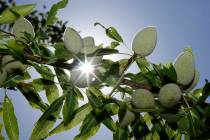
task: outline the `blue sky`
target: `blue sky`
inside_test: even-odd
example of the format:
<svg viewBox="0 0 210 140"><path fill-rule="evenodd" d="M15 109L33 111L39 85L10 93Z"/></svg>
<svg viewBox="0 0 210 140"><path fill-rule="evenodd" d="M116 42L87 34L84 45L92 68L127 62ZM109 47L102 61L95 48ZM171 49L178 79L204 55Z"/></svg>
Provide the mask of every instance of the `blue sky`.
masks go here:
<svg viewBox="0 0 210 140"><path fill-rule="evenodd" d="M154 53L147 58L154 63L173 61L180 52L187 46L192 46L196 59L196 65L201 74L201 80L198 86L204 85L204 78L210 79L209 52L210 54L210 0L178 0L174 1L162 0L70 0L70 1L67 7L58 13L59 18L66 21L69 21L68 26L71 26L81 31L81 36L94 36L97 44L103 43L107 45L110 41L104 34L103 30L101 28L92 26L97 21L107 26L113 26L117 28L119 32L123 37L127 45L131 47L132 40L136 32L146 26L156 26L158 31L158 43ZM20 140L27 140L33 127L33 122L35 122L41 114L40 112L32 109L26 102L21 94L10 93L10 94L15 106L15 112L19 121L20 133ZM59 0L17 0L17 4L36 3L39 10L45 4L49 8L54 3ZM48 138L48 140L70 140L78 133L77 128L70 131L54 136ZM112 134L105 128L103 126L98 134L91 139L93 140L105 140L112 139ZM129 52L125 47L120 47L122 52ZM137 73L137 68L133 67L130 70ZM2 100L2 94L0 97Z"/></svg>

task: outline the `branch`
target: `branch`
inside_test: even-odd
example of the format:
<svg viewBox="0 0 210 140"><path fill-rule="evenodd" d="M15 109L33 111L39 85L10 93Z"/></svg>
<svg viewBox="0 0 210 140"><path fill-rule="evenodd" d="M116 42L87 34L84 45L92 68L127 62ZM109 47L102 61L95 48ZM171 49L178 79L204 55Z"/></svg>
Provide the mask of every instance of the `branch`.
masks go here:
<svg viewBox="0 0 210 140"><path fill-rule="evenodd" d="M113 96L112 95L117 88L121 83L124 77L124 75L127 70L130 66L135 60L137 56L136 55L135 53L134 55L129 58L128 62L124 68L122 72L121 76L116 84L112 90L109 94L109 96Z"/></svg>
<svg viewBox="0 0 210 140"><path fill-rule="evenodd" d="M135 89L146 89L151 91L152 89L153 88L149 85L138 83L127 79L123 79L121 83L121 85L127 85Z"/></svg>

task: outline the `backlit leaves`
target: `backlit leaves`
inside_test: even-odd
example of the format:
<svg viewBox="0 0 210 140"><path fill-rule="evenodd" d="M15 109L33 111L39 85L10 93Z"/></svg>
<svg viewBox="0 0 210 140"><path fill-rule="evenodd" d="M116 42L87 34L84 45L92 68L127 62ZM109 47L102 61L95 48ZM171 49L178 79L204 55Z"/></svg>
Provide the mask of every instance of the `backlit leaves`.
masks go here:
<svg viewBox="0 0 210 140"><path fill-rule="evenodd" d="M18 140L19 138L19 131L17 119L14 112L14 108L12 103L10 99L9 99L7 95L6 95L4 99L3 108L3 118L4 124L7 134L9 138L9 139L14 140Z"/></svg>

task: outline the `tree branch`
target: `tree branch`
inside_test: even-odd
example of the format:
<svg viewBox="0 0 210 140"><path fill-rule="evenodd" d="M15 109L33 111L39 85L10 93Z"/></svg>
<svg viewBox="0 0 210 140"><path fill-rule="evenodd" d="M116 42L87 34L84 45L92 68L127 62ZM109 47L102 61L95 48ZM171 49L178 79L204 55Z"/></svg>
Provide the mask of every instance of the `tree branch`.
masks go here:
<svg viewBox="0 0 210 140"><path fill-rule="evenodd" d="M121 85L127 85L135 89L143 89L152 90L152 87L149 85L147 85L135 82L127 79L123 79L121 83Z"/></svg>

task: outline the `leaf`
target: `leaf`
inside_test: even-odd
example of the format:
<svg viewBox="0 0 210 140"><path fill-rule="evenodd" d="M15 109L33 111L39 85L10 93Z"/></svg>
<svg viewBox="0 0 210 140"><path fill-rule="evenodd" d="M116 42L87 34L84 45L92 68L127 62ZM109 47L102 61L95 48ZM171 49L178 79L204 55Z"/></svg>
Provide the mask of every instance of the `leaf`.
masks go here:
<svg viewBox="0 0 210 140"><path fill-rule="evenodd" d="M137 57L136 62L138 66L141 71L141 72L146 73L144 72L148 72L149 68L151 68L150 63L145 59L147 58Z"/></svg>
<svg viewBox="0 0 210 140"><path fill-rule="evenodd" d="M116 133L113 133L113 140L130 140L129 136L129 132L128 128L121 128L119 126Z"/></svg>
<svg viewBox="0 0 210 140"><path fill-rule="evenodd" d="M113 132L116 132L117 130L117 128L116 124L111 117L107 116L109 117L107 117L102 121L104 125L108 128Z"/></svg>
<svg viewBox="0 0 210 140"><path fill-rule="evenodd" d="M64 123L65 122L62 122L55 128L50 132L50 135L53 135L61 132L66 131L76 126L83 121L87 114L89 114L92 110L92 108L90 104L86 104L82 106L76 110L74 114L75 114L73 119L71 120L69 124L65 126Z"/></svg>
<svg viewBox="0 0 210 140"><path fill-rule="evenodd" d="M67 75L64 71L64 70L57 68L55 68L55 70L58 80L60 83L60 85L63 90L68 90L70 81L70 79L69 75Z"/></svg>
<svg viewBox="0 0 210 140"><path fill-rule="evenodd" d="M7 95L6 95L4 99L3 108L3 120L7 134L10 140L18 140L19 138L19 131L17 119L14 112L14 108L12 103L10 99L9 99Z"/></svg>
<svg viewBox="0 0 210 140"><path fill-rule="evenodd" d="M92 136L98 131L94 131L99 129L96 129L99 124L96 119L94 114L92 113L91 113L87 115L82 124L80 128L80 134L75 137L75 140L77 140L90 139L88 138Z"/></svg>
<svg viewBox="0 0 210 140"><path fill-rule="evenodd" d="M174 114L170 113L167 113L159 115L168 122L177 122L180 118L184 116L184 114Z"/></svg>
<svg viewBox="0 0 210 140"><path fill-rule="evenodd" d="M95 126L89 131L89 132L81 136L82 135L78 135L73 139L76 140L87 140L91 137L95 135L98 131L100 127L100 124L99 124Z"/></svg>
<svg viewBox="0 0 210 140"><path fill-rule="evenodd" d="M27 100L32 107L38 109L43 110L41 111L45 111L48 107L48 105L43 102L41 98L35 90L29 85L25 85L21 86L19 84L17 88L18 88L21 92Z"/></svg>
<svg viewBox="0 0 210 140"><path fill-rule="evenodd" d="M2 125L0 122L0 140L5 140L5 139L2 134L3 123Z"/></svg>
<svg viewBox="0 0 210 140"><path fill-rule="evenodd" d="M86 94L87 96L90 104L91 104L93 108L101 108L103 105L103 103L100 97L95 95L94 94L92 91L88 90L87 89Z"/></svg>
<svg viewBox="0 0 210 140"><path fill-rule="evenodd" d="M106 35L112 39L118 42L119 42L123 43L123 39L122 38L118 32L114 27L110 27L106 29Z"/></svg>
<svg viewBox="0 0 210 140"><path fill-rule="evenodd" d="M56 15L59 9L65 8L68 3L68 0L62 0L52 6L49 12L45 26L48 25L55 23L56 19Z"/></svg>
<svg viewBox="0 0 210 140"><path fill-rule="evenodd" d="M73 117L74 111L78 105L77 98L76 99L74 91L73 89L69 89L69 91L67 91L65 102L63 108L63 113L64 125L66 125L72 120L74 116Z"/></svg>
<svg viewBox="0 0 210 140"><path fill-rule="evenodd" d="M187 117L185 116L181 118L177 123L179 129L184 130L189 130L190 126L190 123Z"/></svg>
<svg viewBox="0 0 210 140"><path fill-rule="evenodd" d="M34 79L31 83L36 91L39 92L45 89L46 87L54 85L54 81L49 80L42 78L36 78L38 79Z"/></svg>
<svg viewBox="0 0 210 140"><path fill-rule="evenodd" d="M6 24L11 23L18 19L19 17L14 13L16 13L24 17L25 16L32 12L34 10L35 6L35 4L30 4L26 5L20 5L9 8L8 7L5 11L4 10L0 16L0 24Z"/></svg>
<svg viewBox="0 0 210 140"><path fill-rule="evenodd" d="M30 138L30 140L40 140L47 136L48 136L49 132L49 131L53 126L55 122L55 118L51 118L49 119L43 120L36 123Z"/></svg>
<svg viewBox="0 0 210 140"><path fill-rule="evenodd" d="M51 86L46 86L45 88L46 96L50 104L56 100L59 96L59 91L57 86L55 85L49 85Z"/></svg>
<svg viewBox="0 0 210 140"><path fill-rule="evenodd" d="M94 52L90 54L87 55L89 56L101 56L114 54L119 53L119 51L115 49L105 48L102 48L98 49Z"/></svg>
<svg viewBox="0 0 210 140"><path fill-rule="evenodd" d="M110 48L114 49L121 44L117 43L119 42L112 41L110 45Z"/></svg>
<svg viewBox="0 0 210 140"><path fill-rule="evenodd" d="M60 97L53 102L43 114L39 119L38 121L40 121L45 120L51 116L55 113L57 113L57 112L61 107L65 98L65 96L62 96Z"/></svg>
<svg viewBox="0 0 210 140"><path fill-rule="evenodd" d="M210 83L206 82L205 86L203 87L202 94L198 101L199 105L200 104L204 103L210 94Z"/></svg>
<svg viewBox="0 0 210 140"><path fill-rule="evenodd" d="M44 113L39 119L36 123L32 133L30 137L30 140L39 140L45 138L47 136L48 136L50 130L53 126L56 120L56 118L59 114L60 110L62 106L63 101L65 96L62 96L60 97L54 101L51 105Z"/></svg>

